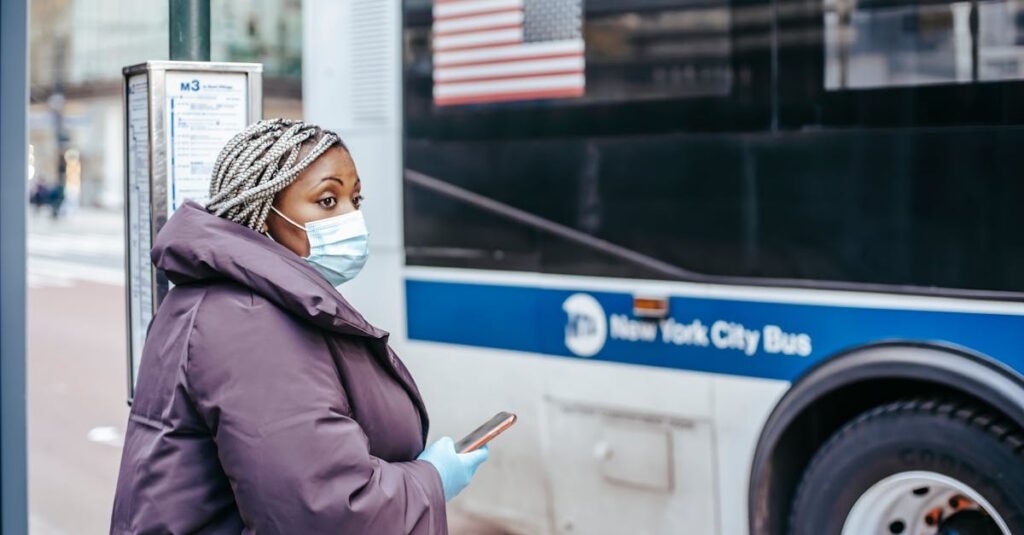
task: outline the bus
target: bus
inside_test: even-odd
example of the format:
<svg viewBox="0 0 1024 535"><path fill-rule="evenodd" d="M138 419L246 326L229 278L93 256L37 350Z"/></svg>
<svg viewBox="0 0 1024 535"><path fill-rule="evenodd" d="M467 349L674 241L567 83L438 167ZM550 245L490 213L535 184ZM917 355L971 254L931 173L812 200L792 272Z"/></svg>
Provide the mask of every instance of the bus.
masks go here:
<svg viewBox="0 0 1024 535"><path fill-rule="evenodd" d="M1024 534L1024 93L1024 7L1008 0L347 0L306 0L304 7L304 110L308 119L338 130L354 154L364 185L372 255L363 275L344 290L372 322L386 329L422 388L431 416L431 438L461 435L501 409L517 413L520 422L493 444L491 460L452 508L513 534Z"/></svg>

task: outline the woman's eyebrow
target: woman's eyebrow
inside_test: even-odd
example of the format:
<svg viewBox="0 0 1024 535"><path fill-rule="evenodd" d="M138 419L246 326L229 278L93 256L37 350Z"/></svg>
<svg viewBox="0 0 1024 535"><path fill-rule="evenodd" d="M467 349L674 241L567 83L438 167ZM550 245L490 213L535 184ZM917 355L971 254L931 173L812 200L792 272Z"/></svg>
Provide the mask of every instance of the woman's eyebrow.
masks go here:
<svg viewBox="0 0 1024 535"><path fill-rule="evenodd" d="M311 190L319 187L325 182L329 180L335 181L340 185L344 186L344 183L341 178L334 176L328 176L322 178L310 188Z"/></svg>

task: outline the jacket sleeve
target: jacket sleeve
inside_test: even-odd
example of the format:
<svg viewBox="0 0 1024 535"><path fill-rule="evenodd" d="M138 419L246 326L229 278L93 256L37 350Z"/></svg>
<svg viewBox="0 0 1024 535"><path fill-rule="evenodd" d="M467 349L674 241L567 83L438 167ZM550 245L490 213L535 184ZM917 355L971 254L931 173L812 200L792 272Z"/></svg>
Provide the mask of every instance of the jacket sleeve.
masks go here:
<svg viewBox="0 0 1024 535"><path fill-rule="evenodd" d="M257 533L417 534L424 535L447 534L447 525L443 487L435 468L425 461L387 462L369 454L366 434L352 417L339 373L320 333L299 326L287 313L266 313L273 306L265 302L263 307L231 307L230 314L199 308L189 339L189 358L185 374L190 396L212 431L221 465L231 484L243 521Z"/></svg>

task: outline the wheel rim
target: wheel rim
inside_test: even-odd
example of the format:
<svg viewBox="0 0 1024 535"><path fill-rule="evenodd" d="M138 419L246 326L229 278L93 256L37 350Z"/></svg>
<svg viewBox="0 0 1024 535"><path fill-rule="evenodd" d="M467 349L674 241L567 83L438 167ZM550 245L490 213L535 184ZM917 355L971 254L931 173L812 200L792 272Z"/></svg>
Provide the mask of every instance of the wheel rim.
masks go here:
<svg viewBox="0 0 1024 535"><path fill-rule="evenodd" d="M1004 535L1012 535L1005 522L987 500L971 487L960 481L938 473L926 471L912 471L892 475L878 482L864 492L854 505L844 522L842 535L884 534L913 535L938 535L944 524L958 513L968 511L978 511Z"/></svg>

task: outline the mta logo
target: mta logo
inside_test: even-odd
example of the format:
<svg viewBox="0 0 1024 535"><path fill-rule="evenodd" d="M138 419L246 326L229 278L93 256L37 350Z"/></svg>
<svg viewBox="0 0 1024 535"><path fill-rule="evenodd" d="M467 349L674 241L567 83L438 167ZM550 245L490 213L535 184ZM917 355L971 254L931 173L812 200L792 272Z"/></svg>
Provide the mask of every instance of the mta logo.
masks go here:
<svg viewBox="0 0 1024 535"><path fill-rule="evenodd" d="M587 294L579 293L570 296L563 302L562 309L567 313L567 323L565 327L565 345L573 354L583 357L590 357L600 352L605 343L607 335L607 321L605 312L599 302L593 297Z"/></svg>

